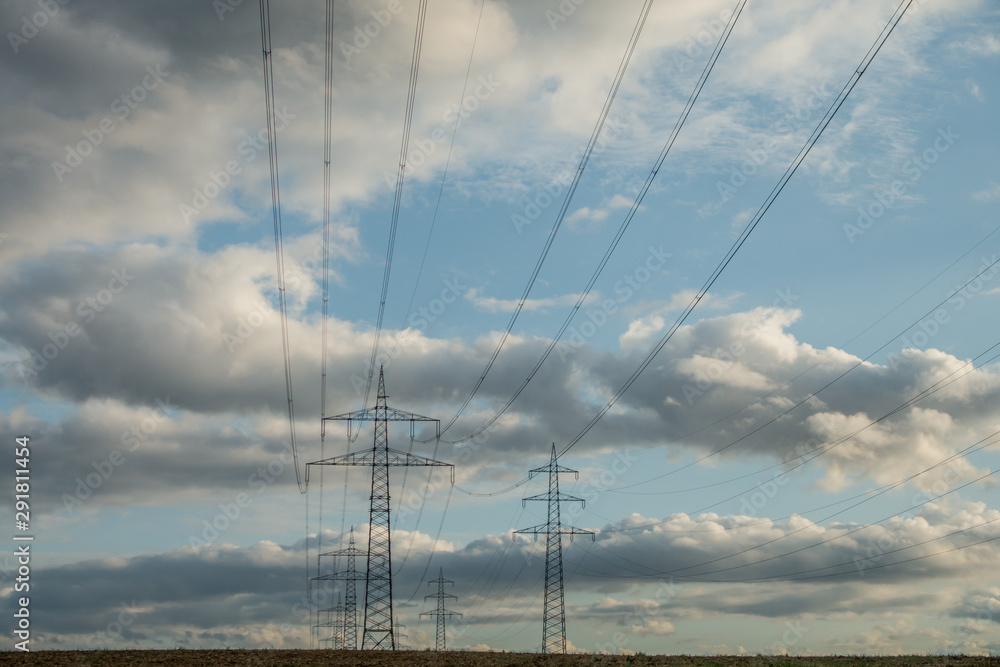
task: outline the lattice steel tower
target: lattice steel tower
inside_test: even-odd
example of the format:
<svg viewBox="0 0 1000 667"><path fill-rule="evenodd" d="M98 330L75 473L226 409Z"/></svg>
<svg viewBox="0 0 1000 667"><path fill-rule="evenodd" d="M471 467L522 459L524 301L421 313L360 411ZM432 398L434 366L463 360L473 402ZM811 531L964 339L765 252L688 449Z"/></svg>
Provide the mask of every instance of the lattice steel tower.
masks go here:
<svg viewBox="0 0 1000 667"><path fill-rule="evenodd" d="M462 617L461 613L450 611L445 609L445 599L451 599L458 600L455 595L445 593L444 588L445 584L454 584L454 581L443 579L443 567L439 571L439 578L428 582L428 585L435 584L439 586L436 594L425 596L425 599L434 598L437 600L437 606L435 610L421 613L421 616L427 615L436 617L436 632L435 651L446 651L446 619L450 616L455 616Z"/></svg>
<svg viewBox="0 0 1000 667"><path fill-rule="evenodd" d="M341 600L341 594L338 592L338 600L336 606L319 610L322 613L327 613L327 622L323 623L319 623L315 626L318 634L322 628L330 628L331 635L327 637L319 637L319 642L330 642L330 648L337 649L344 649L344 605Z"/></svg>
<svg viewBox="0 0 1000 667"><path fill-rule="evenodd" d="M389 468L403 466L447 466L452 468L452 482L454 482L454 467L450 464L388 448L388 421L410 421L410 434L412 440L416 422L435 422L437 437L440 437L440 420L394 409L387 405L383 369L380 368L377 402L374 407L322 419L325 434L325 421L347 421L349 430L352 422L375 422L374 441L371 451L350 453L313 462L306 465L361 466L372 467L369 532L366 575L365 608L362 649L395 649L392 600L390 520Z"/></svg>
<svg viewBox="0 0 1000 667"><path fill-rule="evenodd" d="M356 562L358 556L366 556L366 552L359 550L355 545L354 530L352 525L347 548L320 554L320 557L331 557L335 559L333 573L316 577L317 580L331 580L344 582L344 600L342 614L342 631L343 639L341 648L353 650L358 649L357 636L357 602L356 585L358 581L365 581L366 575L357 573Z"/></svg>
<svg viewBox="0 0 1000 667"><path fill-rule="evenodd" d="M592 531L562 527L560 515L560 503L566 501L585 502L583 499L560 493L558 477L559 473L572 473L578 477L578 472L558 465L555 445L553 442L550 463L546 466L534 469L529 472L529 479L537 474L547 473L549 481L548 492L522 499L522 507L529 501L545 501L548 505L547 520L545 524L515 531L516 534L546 535L545 587L543 621L543 650L547 653L566 653L566 630L561 540L561 535L589 534L594 539Z"/></svg>

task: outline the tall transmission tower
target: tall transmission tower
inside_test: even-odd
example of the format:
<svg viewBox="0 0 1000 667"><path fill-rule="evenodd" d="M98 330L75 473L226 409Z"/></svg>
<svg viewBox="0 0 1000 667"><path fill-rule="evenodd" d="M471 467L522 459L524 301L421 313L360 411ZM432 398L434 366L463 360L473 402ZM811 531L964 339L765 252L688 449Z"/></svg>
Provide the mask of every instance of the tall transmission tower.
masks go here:
<svg viewBox="0 0 1000 667"><path fill-rule="evenodd" d="M435 422L437 437L440 437L440 420L388 407L384 379L384 369L380 367L377 401L374 407L322 419L324 432L326 421L347 421L349 430L352 422L375 422L374 441L371 451L350 453L313 462L306 465L362 466L372 468L369 531L369 544L367 552L365 603L362 649L378 649L395 650L392 598L389 468L413 466L447 466L452 468L452 483L454 483L454 465L401 451L390 449L388 445L388 421L409 421L411 440L415 435L414 429L417 422Z"/></svg>
<svg viewBox="0 0 1000 667"><path fill-rule="evenodd" d="M445 584L454 584L454 581L443 579L443 567L439 571L439 578L428 582L428 585L435 584L439 585L436 594L425 596L425 599L434 598L437 600L437 606L435 610L421 613L421 616L427 615L436 617L436 632L435 651L446 651L446 619L451 616L455 616L462 617L461 613L450 611L445 609L445 599L451 599L458 600L455 595L445 593Z"/></svg>
<svg viewBox="0 0 1000 667"><path fill-rule="evenodd" d="M514 534L546 535L545 587L543 620L542 645L545 653L566 653L566 629L562 558L561 535L589 534L594 539L592 531L563 526L560 517L560 503L571 501L585 503L583 499L561 493L559 489L559 473L572 473L578 477L578 472L558 465L555 445L553 442L550 463L546 466L534 469L529 472L529 478L539 474L548 473L549 485L547 493L535 495L522 500L522 507L529 501L546 501L548 507L547 522L543 524L524 529L516 530Z"/></svg>

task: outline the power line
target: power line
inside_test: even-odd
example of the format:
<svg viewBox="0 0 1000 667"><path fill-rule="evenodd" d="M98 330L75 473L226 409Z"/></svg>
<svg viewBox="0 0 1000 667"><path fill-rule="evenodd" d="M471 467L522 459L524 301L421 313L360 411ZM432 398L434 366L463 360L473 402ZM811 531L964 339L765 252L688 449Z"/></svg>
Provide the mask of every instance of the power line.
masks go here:
<svg viewBox="0 0 1000 667"><path fill-rule="evenodd" d="M837 96L779 181L695 296L668 330L647 355L641 364L581 431L559 453L564 453L574 446L597 424L628 390L687 319L735 256L754 230L823 133L894 29L913 0L902 0L848 81ZM526 483L526 478L517 483L488 494L475 494L460 488L459 490L469 495L502 495Z"/></svg>
<svg viewBox="0 0 1000 667"><path fill-rule="evenodd" d="M323 212L323 250L321 324L320 439L320 459L325 458L325 430L328 353L329 273L332 136L333 31L334 21L334 0L327 0L325 19L324 99ZM320 574L320 567L322 550L324 482L324 469L320 468L320 474L317 541L317 574ZM346 518L346 505L347 481L345 472L344 494L345 500L342 506L342 518L340 534L343 535ZM345 628L342 612L339 618L340 641L338 647L343 648L346 644L343 635ZM334 636L337 637L337 628L334 628ZM306 484L308 489L308 478Z"/></svg>
<svg viewBox="0 0 1000 667"><path fill-rule="evenodd" d="M452 156L460 120L456 119L452 132L447 155L439 187L428 233L416 278L414 281L413 288L403 321L403 329L413 306L423 272L438 216ZM459 109L464 102L482 19L486 0L482 0L466 71L461 94L459 98ZM393 359L399 347L399 334L396 335L393 349L388 356Z"/></svg>
<svg viewBox="0 0 1000 667"><path fill-rule="evenodd" d="M278 164L277 131L275 124L275 111L274 92L269 0L260 0L259 6L260 12L264 82L264 91L268 140L268 151L274 235L280 323L290 439L297 484L300 494L306 491L299 468L293 404L292 378L287 317L284 271L283 238L280 207L280 184Z"/></svg>
<svg viewBox="0 0 1000 667"><path fill-rule="evenodd" d="M590 421L560 452L565 453L581 440L607 413L629 389L686 320L708 292L745 243L821 136L886 41L913 0L903 0L859 65L840 92L789 167L713 272L667 332L653 348L639 366L599 412Z"/></svg>
<svg viewBox="0 0 1000 667"><path fill-rule="evenodd" d="M363 406L367 406L373 379L383 321L400 209L409 141L418 76L427 4L427 0L420 0L412 53L408 92L405 110L403 128L394 198L378 313L369 366L367 382Z"/></svg>
<svg viewBox="0 0 1000 667"><path fill-rule="evenodd" d="M815 548L857 533L861 531L883 523L906 512L919 508L988 478L997 475L1000 471L995 471L983 475L975 479L888 516L884 517L876 522L857 527L830 538L787 552L766 558L738 565L690 575L677 574L683 571L698 568L745 553L790 537L805 528L801 528L753 547L697 564L672 570L654 571L647 573L633 573L632 577L655 577L670 576L686 580L716 583L741 583L747 581L756 581L752 579L704 579L709 575L750 567ZM780 577L762 577L757 580L784 578ZM622 556L614 554L624 560L630 560ZM607 578L617 578L609 574ZM819 524L810 524L807 528ZM614 553L607 549L603 550Z"/></svg>
<svg viewBox="0 0 1000 667"><path fill-rule="evenodd" d="M699 530L664 530L660 532L685 534L712 532L727 532L745 529L790 519L796 516L806 515L859 499L879 494L885 490L889 490L941 466L954 461L963 456L967 456L992 446L998 442L983 443L1000 435L1000 429L990 434L962 450L935 464L917 473L895 481L822 506L796 512L779 518L762 520L755 523L749 523L731 527L723 527ZM606 529L601 533L617 533L635 530L643 530L669 523L672 519L635 526ZM598 514L589 509L587 513L610 522L614 521ZM698 514L697 512L682 513L687 516Z"/></svg>
<svg viewBox="0 0 1000 667"><path fill-rule="evenodd" d="M745 5L747 0L740 0L731 16L697 82L649 174L594 272L558 331L553 338L524 381L495 415L469 435L451 443L457 444L474 438L492 426L512 405L531 381L554 349L588 297L630 224L675 142L717 61Z"/></svg>
<svg viewBox="0 0 1000 667"><path fill-rule="evenodd" d="M690 463L650 479L607 491L620 491L620 489L629 488L664 478L698 464L734 446L776 422L797 408L808 402L875 356L946 303L951 297L947 296L893 337L863 359L859 360L839 375L782 412L738 438ZM657 495L678 493L707 488L723 484L756 474L756 471L727 481L690 489L641 493L635 492L640 495ZM1000 258L991 263L963 285L959 290L979 279L984 273L1000 263ZM821 360L788 382L759 399L753 405L778 391L820 364ZM700 429L674 440L681 440L704 429ZM767 471L769 467L757 472ZM746 409L744 408L730 417Z"/></svg>
<svg viewBox="0 0 1000 667"><path fill-rule="evenodd" d="M520 313L524 306L564 219L571 201L593 152L599 140L611 108L626 71L647 18L653 0L646 0L641 11L621 61L617 72L589 141L578 165L572 181L568 188L562 204L532 272L505 330L484 369L472 390L451 420L442 428L442 433L446 432L457 420L468 406L484 382L511 332Z"/></svg>
<svg viewBox="0 0 1000 667"><path fill-rule="evenodd" d="M781 473L778 477L786 475L798 468L808 463L857 435L867 429L908 407L916 402L933 394L948 386L969 373L954 378L952 377L975 361L974 360L960 367L945 377L919 392L901 405L888 412L881 417L849 434L829 443L827 447L821 449L818 453L795 466ZM971 453L971 449L994 436L1000 435L999 431L983 439L959 453L921 472L911 476L907 479L882 488L877 495L880 495L891 488L942 465L947 462L956 458L964 453ZM620 529L613 529L602 531L607 533L626 532L636 530L644 530L668 522L669 520L656 522L637 526L624 527ZM738 497L760 486L756 485L737 494L696 511L686 513L689 515L697 514L712 508L718 505ZM978 479L963 485L929 500L926 502L931 502L939 498L964 488L969 485L979 481L995 473L991 473ZM977 360L982 357L1000 345L1000 341L976 357ZM669 575L676 571L656 572L656 576ZM855 507L876 496L872 496L852 506ZM759 545L743 551L748 551L765 545ZM700 567L709 563L702 563L693 567ZM835 516L847 510L843 510L830 516ZM922 506L922 504L909 508L910 509ZM701 580L691 577L687 577L692 580ZM737 554L732 554L723 558L730 557ZM625 560L629 560L622 556L618 556ZM716 581L714 580L704 580L707 581ZM712 574L710 573L701 573L704 574ZM770 540L772 542L778 540Z"/></svg>
<svg viewBox="0 0 1000 667"><path fill-rule="evenodd" d="M971 371L957 377L952 377L972 364L975 360L984 356L999 346L999 341L976 357L953 371L946 376L912 396L908 400L874 420L848 434L825 443L810 456L814 452L807 452L798 456L756 472L741 476L737 479L758 474L760 472L786 464L797 459L803 459L801 462L775 475L773 479L784 477L848 441L870 428L918 402L934 394L970 374ZM760 487L760 483L721 500L687 514L697 514L708 510L735 499ZM621 530L638 530L648 526L636 526ZM987 363L1000 357L998 355L991 358ZM702 488L707 488L716 484L711 484Z"/></svg>

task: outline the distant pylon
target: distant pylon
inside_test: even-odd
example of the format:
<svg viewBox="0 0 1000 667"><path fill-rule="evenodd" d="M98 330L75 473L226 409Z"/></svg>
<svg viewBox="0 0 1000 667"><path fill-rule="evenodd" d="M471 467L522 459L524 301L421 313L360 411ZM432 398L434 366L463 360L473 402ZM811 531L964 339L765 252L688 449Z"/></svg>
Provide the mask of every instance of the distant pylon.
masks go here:
<svg viewBox="0 0 1000 667"><path fill-rule="evenodd" d="M566 653L566 630L561 541L561 535L590 534L594 540L592 531L563 527L560 518L560 502L571 501L584 503L583 499L560 493L558 478L559 473L574 473L578 478L578 472L558 465L555 445L553 442L550 463L546 466L529 471L529 478L542 473L547 473L549 480L548 492L523 499L522 506L528 501L545 501L548 505L547 523L514 532L523 534L546 535L545 589L543 619L543 650L547 653Z"/></svg>
<svg viewBox="0 0 1000 667"><path fill-rule="evenodd" d="M334 557L336 561L333 573L315 578L320 580L344 581L345 597L343 608L343 649L357 650L357 609L356 582L365 580L365 574L357 574L356 565L357 556L365 556L366 552L356 549L353 525L350 534L348 548L320 554L320 556Z"/></svg>
<svg viewBox="0 0 1000 667"><path fill-rule="evenodd" d="M396 650L410 650L410 647L401 641L409 636L401 631L406 626L397 621L394 624L394 638L396 642Z"/></svg>
<svg viewBox="0 0 1000 667"><path fill-rule="evenodd" d="M344 648L343 642L344 638L343 630L344 624L344 607L339 592L337 606L319 610L322 613L328 613L327 622L317 624L316 627L318 631L323 628L331 628L331 636L318 638L320 642L329 642L332 649L340 649Z"/></svg>
<svg viewBox="0 0 1000 667"><path fill-rule="evenodd" d="M366 466L372 468L372 478L370 502L369 541L367 556L364 627L362 649L395 649L392 601L390 522L389 468L401 466L447 466L452 468L452 482L454 482L454 467L450 464L388 448L388 421L409 421L412 439L416 422L436 422L437 437L440 437L440 421L435 419L391 408L387 405L383 369L380 368L377 402L374 407L322 419L324 431L326 420L344 421L362 423L368 421L375 423L373 448L365 453L353 453L312 462L306 465Z"/></svg>
<svg viewBox="0 0 1000 667"><path fill-rule="evenodd" d="M428 585L435 584L439 586L436 594L425 596L425 599L434 598L437 600L437 606L435 610L421 613L421 617L422 615L436 616L436 632L435 651L446 651L446 618L450 616L455 616L462 617L461 613L453 612L445 609L445 599L458 599L455 595L445 593L444 588L445 584L454 584L454 581L443 579L443 567L439 571L439 578L428 582Z"/></svg>

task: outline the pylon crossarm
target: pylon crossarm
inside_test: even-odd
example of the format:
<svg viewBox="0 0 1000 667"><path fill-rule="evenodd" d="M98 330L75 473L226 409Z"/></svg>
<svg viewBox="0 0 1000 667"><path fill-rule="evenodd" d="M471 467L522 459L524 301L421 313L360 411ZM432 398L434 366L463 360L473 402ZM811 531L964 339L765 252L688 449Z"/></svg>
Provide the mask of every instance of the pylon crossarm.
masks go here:
<svg viewBox="0 0 1000 667"><path fill-rule="evenodd" d="M518 534L542 535L546 535L552 532L547 524L543 524L529 528L514 530L512 538Z"/></svg>
<svg viewBox="0 0 1000 667"><path fill-rule="evenodd" d="M585 499L568 495L560 492L557 494L553 494L549 493L539 494L522 499L522 504L526 501L543 501L547 502L551 499L561 502L578 502L585 503Z"/></svg>
<svg viewBox="0 0 1000 667"><path fill-rule="evenodd" d="M455 477L454 465L406 452L389 448L385 448L386 457L377 461L375 450L366 450L362 452L354 452L308 463L306 465L323 465L365 467L371 467L376 465L398 467L451 467L450 475L452 485Z"/></svg>
<svg viewBox="0 0 1000 667"><path fill-rule="evenodd" d="M438 594L430 594L425 596L425 599L429 599L432 598L437 599L442 598L459 599L455 595L444 593Z"/></svg>
<svg viewBox="0 0 1000 667"><path fill-rule="evenodd" d="M431 616L457 616L461 618L462 614L458 612L446 611L440 612L437 610L433 610L421 613L420 616L430 615Z"/></svg>
<svg viewBox="0 0 1000 667"><path fill-rule="evenodd" d="M325 421L346 421L349 433L354 422L359 423L381 421L410 422L410 435L414 436L416 423L435 422L436 437L440 438L440 420L392 408L387 406L383 409L376 406L339 415L323 418L322 422L325 430Z"/></svg>
<svg viewBox="0 0 1000 667"><path fill-rule="evenodd" d="M354 452L329 458L307 463L306 466L317 465L335 465L348 466L369 467L373 465L375 460L374 452L370 450L362 452Z"/></svg>
<svg viewBox="0 0 1000 667"><path fill-rule="evenodd" d="M562 528L557 532L560 534L564 534L569 535L572 541L573 535L590 535L592 539L592 542L596 540L595 532L581 529L571 528Z"/></svg>
<svg viewBox="0 0 1000 667"><path fill-rule="evenodd" d="M328 552L320 554L321 557L338 556L363 556L367 555L367 552L354 548L345 549Z"/></svg>
<svg viewBox="0 0 1000 667"><path fill-rule="evenodd" d="M529 479L538 474L550 474L553 470L557 473L574 473L575 479L579 479L579 472L576 470L570 469L563 466L549 464L543 467L534 469L529 471Z"/></svg>
<svg viewBox="0 0 1000 667"><path fill-rule="evenodd" d="M392 421L435 422L439 422L439 419L429 417L396 409L386 405L384 417L380 412L381 409L376 407L367 408L347 413L323 418L324 421L353 421L361 422L381 420Z"/></svg>

